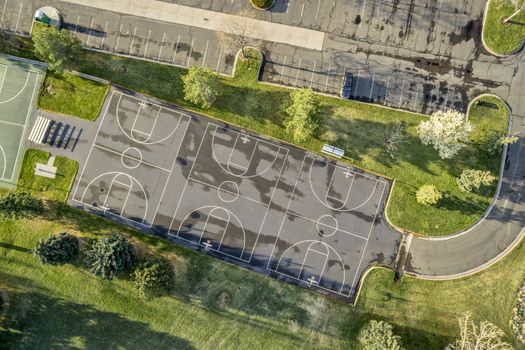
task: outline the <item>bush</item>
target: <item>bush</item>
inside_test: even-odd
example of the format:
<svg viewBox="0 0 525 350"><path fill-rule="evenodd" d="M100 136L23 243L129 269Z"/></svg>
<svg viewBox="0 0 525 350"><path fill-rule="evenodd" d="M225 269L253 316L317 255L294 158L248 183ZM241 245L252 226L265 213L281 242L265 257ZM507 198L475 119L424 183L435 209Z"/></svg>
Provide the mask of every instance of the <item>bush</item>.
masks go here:
<svg viewBox="0 0 525 350"><path fill-rule="evenodd" d="M258 8L263 9L267 9L273 4L273 0L250 0L252 4Z"/></svg>
<svg viewBox="0 0 525 350"><path fill-rule="evenodd" d="M8 192L8 193L0 197L0 216L3 217L15 217L13 218L29 217L33 215L41 215L44 211L44 206L43 201L33 196L27 192Z"/></svg>
<svg viewBox="0 0 525 350"><path fill-rule="evenodd" d="M73 261L77 257L79 250L79 242L78 238L67 233L61 233L61 234L49 237L47 240L39 240L35 248L34 253L43 264L60 265Z"/></svg>
<svg viewBox="0 0 525 350"><path fill-rule="evenodd" d="M472 169L468 169L463 171L459 178L457 179L457 183L461 191L467 192L471 192L475 190L479 190L483 186L488 186L497 179L488 171L476 170Z"/></svg>
<svg viewBox="0 0 525 350"><path fill-rule="evenodd" d="M91 249L86 252L85 262L91 268L91 272L104 278L110 280L120 273L129 270L133 265L135 258L135 251L131 243L121 235L117 233L114 233L106 237L96 240L92 245Z"/></svg>
<svg viewBox="0 0 525 350"><path fill-rule="evenodd" d="M442 198L442 194L436 187L436 186L430 184L426 184L426 185L421 186L416 193L416 199L418 203L427 206L434 205Z"/></svg>
<svg viewBox="0 0 525 350"><path fill-rule="evenodd" d="M149 298L167 294L172 291L175 283L175 272L171 263L164 257L159 256L150 258L140 264L134 271L132 275L133 286L138 296L142 298Z"/></svg>
<svg viewBox="0 0 525 350"><path fill-rule="evenodd" d="M400 337L394 334L392 325L383 321L371 320L366 327L361 330L358 336L359 342L364 350L404 350L400 343Z"/></svg>

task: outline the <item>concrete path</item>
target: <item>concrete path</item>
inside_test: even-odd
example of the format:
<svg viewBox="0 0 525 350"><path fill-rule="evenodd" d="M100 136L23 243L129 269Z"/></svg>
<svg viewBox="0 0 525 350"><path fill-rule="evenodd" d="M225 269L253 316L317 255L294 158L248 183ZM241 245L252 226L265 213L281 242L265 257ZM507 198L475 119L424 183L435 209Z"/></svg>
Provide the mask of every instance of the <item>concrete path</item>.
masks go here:
<svg viewBox="0 0 525 350"><path fill-rule="evenodd" d="M255 19L185 6L152 0L145 1L141 0L64 0L66 2L124 14L147 18L165 22L184 25L221 32L227 32L232 23L241 24L248 29L245 33L254 38L272 42L282 43L317 50L322 50L324 41L325 33L314 30L273 23Z"/></svg>

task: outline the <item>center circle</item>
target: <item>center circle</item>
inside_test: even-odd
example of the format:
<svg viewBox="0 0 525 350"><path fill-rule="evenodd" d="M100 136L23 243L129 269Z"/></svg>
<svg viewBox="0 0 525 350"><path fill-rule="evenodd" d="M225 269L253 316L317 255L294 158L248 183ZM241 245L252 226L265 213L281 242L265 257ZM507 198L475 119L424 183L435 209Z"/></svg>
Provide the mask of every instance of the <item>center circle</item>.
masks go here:
<svg viewBox="0 0 525 350"><path fill-rule="evenodd" d="M134 147L129 147L122 153L121 157L121 161L124 167L128 168L129 169L134 169L138 167L142 162L143 157L141 151Z"/></svg>
<svg viewBox="0 0 525 350"><path fill-rule="evenodd" d="M231 202L235 201L238 197L240 192L237 184L231 181L225 181L220 184L220 185L218 189L218 195L221 200L225 202Z"/></svg>
<svg viewBox="0 0 525 350"><path fill-rule="evenodd" d="M333 216L329 214L326 214L320 217L319 217L316 223L316 228L319 234L324 237L329 237L336 233L338 229L338 223L337 219Z"/></svg>

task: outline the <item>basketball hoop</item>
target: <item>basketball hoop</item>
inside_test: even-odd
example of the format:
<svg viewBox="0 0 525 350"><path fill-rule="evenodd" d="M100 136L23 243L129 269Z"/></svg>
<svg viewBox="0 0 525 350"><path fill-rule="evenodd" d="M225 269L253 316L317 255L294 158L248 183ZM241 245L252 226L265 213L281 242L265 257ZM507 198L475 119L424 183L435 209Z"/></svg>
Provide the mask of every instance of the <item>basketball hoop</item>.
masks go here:
<svg viewBox="0 0 525 350"><path fill-rule="evenodd" d="M310 276L312 277L308 278L307 282L307 286L310 287L313 285L317 285L319 283L316 280L315 276Z"/></svg>
<svg viewBox="0 0 525 350"><path fill-rule="evenodd" d="M211 240L208 240L205 242L201 244L204 246L204 252L208 252L212 246L211 242L209 241Z"/></svg>

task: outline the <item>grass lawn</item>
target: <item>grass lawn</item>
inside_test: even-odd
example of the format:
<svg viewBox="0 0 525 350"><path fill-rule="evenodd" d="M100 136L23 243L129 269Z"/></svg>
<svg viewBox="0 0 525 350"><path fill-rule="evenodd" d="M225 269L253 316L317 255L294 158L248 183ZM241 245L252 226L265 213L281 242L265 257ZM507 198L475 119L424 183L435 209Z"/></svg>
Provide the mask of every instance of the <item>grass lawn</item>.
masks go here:
<svg viewBox="0 0 525 350"><path fill-rule="evenodd" d="M393 224L404 229L426 235L444 235L454 233L469 226L478 220L492 200L493 191L479 194L464 193L459 190L455 180L465 168L486 169L497 175L500 162L496 157L488 158L476 147L488 129L503 133L507 126L507 119L503 112L494 116L477 114L469 116L475 128L470 145L452 160L442 161L432 147L422 145L416 133L416 127L426 116L419 115L363 103L321 96L324 128L318 137L310 139L299 145L318 153L325 141L347 150L345 161L370 171L396 179L387 211L388 217ZM145 61L88 51L84 51L84 55L75 68L79 71L106 79L117 85L157 97L217 118L292 143L292 137L283 124L286 117L281 108L289 103L289 89L258 83L256 79L259 61L255 59L239 62L235 78L220 78L220 95L214 106L207 110L202 110L183 100L182 76L186 73L185 69L178 68ZM384 132L397 120L405 123L408 137L395 158L388 157L383 145ZM414 193L421 185L430 183L437 186L444 196L437 207L428 207L417 204Z"/></svg>
<svg viewBox="0 0 525 350"><path fill-rule="evenodd" d="M109 85L87 79L68 73L59 74L49 72L44 82L44 86L40 92L38 102L38 108L73 116L93 121L97 118L99 114L106 95L109 90Z"/></svg>
<svg viewBox="0 0 525 350"><path fill-rule="evenodd" d="M17 185L17 190L28 191L38 196L57 201L65 202L78 169L78 162L58 155L55 159L54 165L57 169L56 179L52 179L34 175L34 171L36 163L46 164L49 158L50 154L44 151L29 148L26 152Z"/></svg>
<svg viewBox="0 0 525 350"><path fill-rule="evenodd" d="M407 349L441 349L454 338L457 332L454 319L469 309L477 320L489 319L510 334L508 323L516 291L525 271L525 245L521 244L505 259L484 272L465 279L445 282L432 282L406 277L399 283L393 283L393 272L381 269L370 271L356 307L239 268L208 256L179 247L150 236L119 228L116 224L60 204L52 206L45 219L25 220L4 220L0 222L0 293L9 306L1 312L8 320L0 321L0 344L7 348L146 349L360 349L354 341L362 325L369 319L383 319L393 324ZM135 244L141 256L161 253L170 258L176 268L177 287L174 296L147 301L134 298L129 280L122 278L109 282L92 275L80 262L60 267L42 265L28 252L39 238L65 231L80 236L83 246L91 239L116 230L124 230Z"/></svg>
<svg viewBox="0 0 525 350"><path fill-rule="evenodd" d="M503 19L513 14L516 8L510 0L490 0L490 4L488 10L483 32L485 42L488 47L495 52L501 54L509 54L519 49L525 38L525 11L512 18L509 23L503 23ZM525 0L517 0L520 6Z"/></svg>

